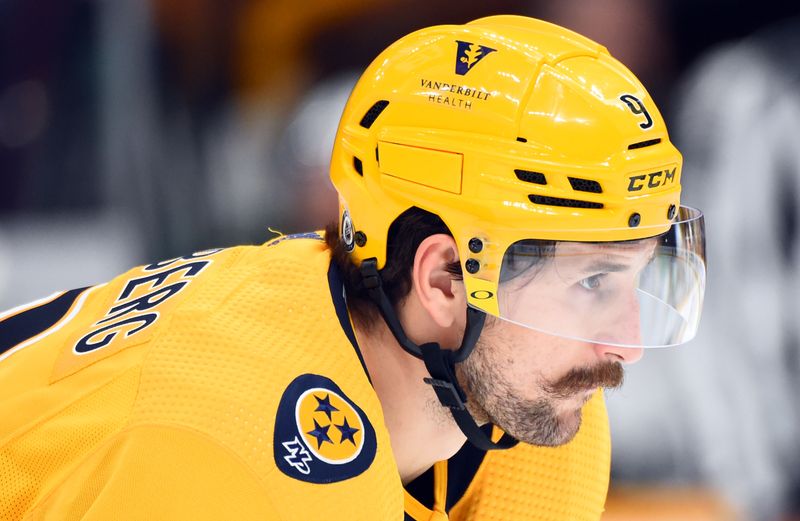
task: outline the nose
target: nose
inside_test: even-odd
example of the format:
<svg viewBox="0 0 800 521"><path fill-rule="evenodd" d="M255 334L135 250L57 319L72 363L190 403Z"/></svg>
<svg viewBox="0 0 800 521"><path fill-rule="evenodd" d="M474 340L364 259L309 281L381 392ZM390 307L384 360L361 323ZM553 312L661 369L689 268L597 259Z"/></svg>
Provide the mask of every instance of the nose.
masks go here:
<svg viewBox="0 0 800 521"><path fill-rule="evenodd" d="M644 349L640 347L622 347L605 344L594 344L594 350L600 360L607 361L620 362L626 364L632 364L638 362L643 356Z"/></svg>
<svg viewBox="0 0 800 521"><path fill-rule="evenodd" d="M614 331L608 338L620 343L630 345L641 345L642 340L641 327L640 306L635 292L625 293L627 298L617 304L617 311L611 321ZM601 343L595 343L594 349L600 359L621 362L627 364L637 363L643 356L643 349L639 347L622 347Z"/></svg>

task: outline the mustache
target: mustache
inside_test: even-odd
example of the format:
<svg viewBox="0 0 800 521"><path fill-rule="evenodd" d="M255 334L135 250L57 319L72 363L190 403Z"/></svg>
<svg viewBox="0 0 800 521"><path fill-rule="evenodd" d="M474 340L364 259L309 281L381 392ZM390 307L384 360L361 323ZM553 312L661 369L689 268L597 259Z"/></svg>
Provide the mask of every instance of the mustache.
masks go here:
<svg viewBox="0 0 800 521"><path fill-rule="evenodd" d="M624 369L620 362L605 362L591 367L574 368L565 375L554 382L545 386L545 390L552 395L561 398L567 398L579 392L591 390L600 387L612 389L620 387L624 380Z"/></svg>

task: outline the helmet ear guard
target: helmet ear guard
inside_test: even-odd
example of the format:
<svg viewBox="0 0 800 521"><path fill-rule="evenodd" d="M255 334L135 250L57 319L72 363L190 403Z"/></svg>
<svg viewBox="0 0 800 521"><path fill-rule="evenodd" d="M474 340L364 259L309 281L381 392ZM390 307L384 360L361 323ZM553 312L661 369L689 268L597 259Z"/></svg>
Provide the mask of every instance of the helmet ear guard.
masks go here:
<svg viewBox="0 0 800 521"><path fill-rule="evenodd" d="M680 208L681 156L669 140L663 119L639 80L601 46L573 32L545 22L517 16L495 16L460 26L436 26L412 33L389 47L370 65L354 89L341 120L333 152L330 176L340 196L341 231L355 262L374 276L385 266L389 228L401 214L413 206L439 216L451 232L458 246L470 314L477 310L529 328L578 340L636 347L637 335L612 331L593 331L588 321L566 321L555 326L537 322L533 314L508 308L514 294L502 283L502 272L510 254L531 238L569 244L624 244L655 237L668 237L652 252L657 261L636 290L648 302L664 301L668 318L642 320L648 328L664 330L651 346L682 344L693 336L701 308L705 274L702 215ZM409 345L391 306L381 301L379 283L370 294L404 350L425 360L434 380L450 381L461 398L464 394L436 356L453 364L468 353L466 338L459 355L424 355L433 349ZM450 387L433 385L443 404L450 407ZM550 260L563 266L575 260L559 253ZM579 278L568 291L592 287ZM581 253L588 264L592 255L579 248L562 249ZM345 215L353 230L345 230Z"/></svg>

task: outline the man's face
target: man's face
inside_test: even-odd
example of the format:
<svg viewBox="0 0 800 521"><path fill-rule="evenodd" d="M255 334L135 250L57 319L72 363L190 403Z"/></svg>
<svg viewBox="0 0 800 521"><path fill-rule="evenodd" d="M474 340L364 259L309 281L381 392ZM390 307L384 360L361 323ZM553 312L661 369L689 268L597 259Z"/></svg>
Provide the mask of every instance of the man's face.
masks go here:
<svg viewBox="0 0 800 521"><path fill-rule="evenodd" d="M472 354L457 367L458 376L468 394L470 412L480 422L492 422L521 441L542 446L556 446L569 442L580 428L582 407L599 387L615 388L623 384L623 363L633 363L641 357L641 349L616 347L596 341L585 341L549 334L490 316ZM527 309L507 310L508 315L533 312L544 327L551 323L554 329L579 327L574 336L588 338L624 337L624 343L633 342L639 337L636 298L636 278L651 256L654 245L646 243L634 248L629 247L614 251L595 245L560 245L556 256L536 266L534 275L523 274L507 283L513 287L510 297L500 306L523 306Z"/></svg>

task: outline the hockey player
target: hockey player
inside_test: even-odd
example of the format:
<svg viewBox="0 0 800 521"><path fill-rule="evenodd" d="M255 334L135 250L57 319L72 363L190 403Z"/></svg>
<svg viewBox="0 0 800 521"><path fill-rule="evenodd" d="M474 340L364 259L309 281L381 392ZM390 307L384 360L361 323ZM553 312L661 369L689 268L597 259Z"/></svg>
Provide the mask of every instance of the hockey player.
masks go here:
<svg viewBox="0 0 800 521"><path fill-rule="evenodd" d="M418 31L393 44L371 64L353 91L341 120L330 173L340 197L340 217L326 232L279 237L261 246L212 250L136 268L106 284L65 292L3 314L0 328L0 519L345 519L352 520L426 519L597 520L602 511L609 478L610 441L601 388L620 385L624 364L638 360L643 348L676 345L692 338L698 325L705 279L703 218L698 211L679 206L681 157L669 141L662 118L638 80L599 45L555 25L521 17L499 15L460 26L438 26Z"/></svg>

